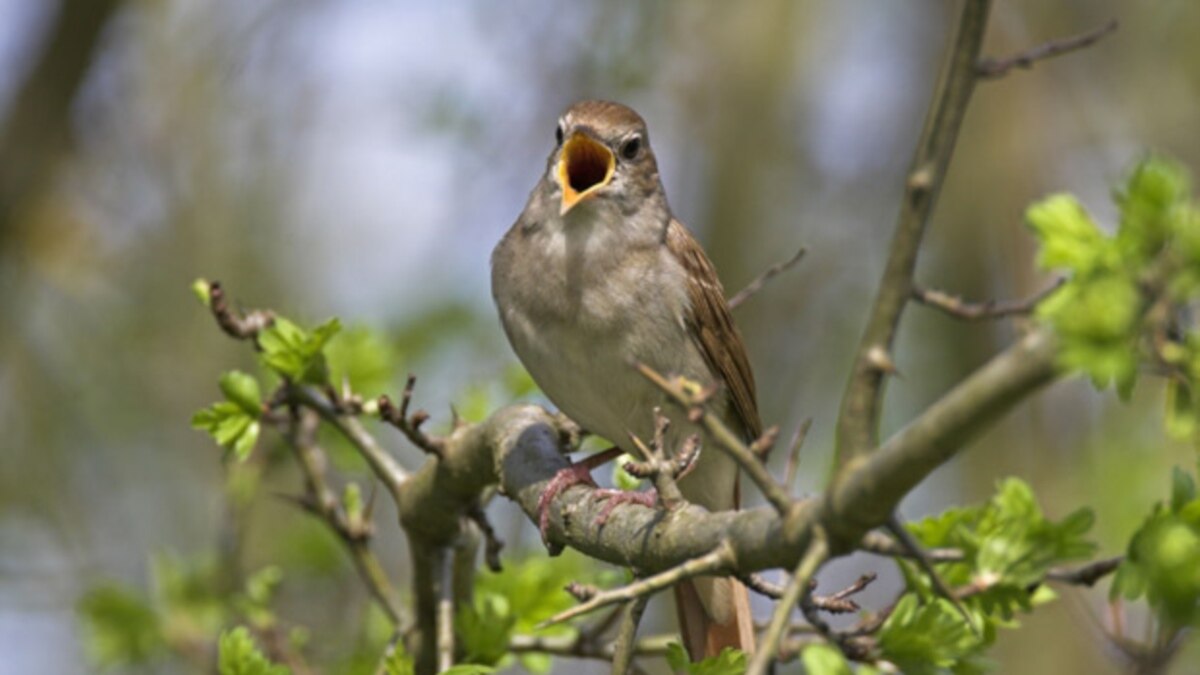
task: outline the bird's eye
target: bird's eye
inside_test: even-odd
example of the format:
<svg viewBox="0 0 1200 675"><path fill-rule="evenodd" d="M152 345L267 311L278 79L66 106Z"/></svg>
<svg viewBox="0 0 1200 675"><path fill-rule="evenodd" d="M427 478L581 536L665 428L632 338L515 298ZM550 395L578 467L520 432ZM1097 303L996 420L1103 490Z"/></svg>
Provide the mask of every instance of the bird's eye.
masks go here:
<svg viewBox="0 0 1200 675"><path fill-rule="evenodd" d="M563 143L564 137L564 132L563 128L561 124L559 124L556 129L555 136L557 144L560 145Z"/></svg>
<svg viewBox="0 0 1200 675"><path fill-rule="evenodd" d="M632 160L636 158L641 148L641 138L638 136L634 136L623 142L620 148L620 155L627 160Z"/></svg>

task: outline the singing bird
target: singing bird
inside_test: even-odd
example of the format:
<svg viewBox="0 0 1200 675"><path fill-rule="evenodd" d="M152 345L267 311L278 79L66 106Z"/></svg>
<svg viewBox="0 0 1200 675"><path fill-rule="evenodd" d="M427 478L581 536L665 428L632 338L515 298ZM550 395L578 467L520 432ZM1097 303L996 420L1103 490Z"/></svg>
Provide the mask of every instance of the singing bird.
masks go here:
<svg viewBox="0 0 1200 675"><path fill-rule="evenodd" d="M644 120L632 109L614 102L586 100L570 106L559 120L547 167L519 217L492 254L492 293L513 350L550 401L583 428L631 452L631 433L646 441L654 434L653 408L660 406L672 419L666 442L677 444L699 429L668 404L662 392L634 368L638 364L720 389L711 404L713 412L750 442L762 432L752 371L718 277L703 249L669 208ZM731 578L700 577L676 586L677 607L685 645L693 659L714 655L727 646L752 651L753 630L746 587ZM679 488L687 500L713 511L738 508L737 466L725 453L713 447L702 452L693 470L680 480Z"/></svg>

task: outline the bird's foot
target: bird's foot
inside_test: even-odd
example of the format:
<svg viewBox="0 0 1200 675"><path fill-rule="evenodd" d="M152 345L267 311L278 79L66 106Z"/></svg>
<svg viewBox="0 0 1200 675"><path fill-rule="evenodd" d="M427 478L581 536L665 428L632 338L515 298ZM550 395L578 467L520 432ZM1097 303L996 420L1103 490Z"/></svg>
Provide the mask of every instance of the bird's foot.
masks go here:
<svg viewBox="0 0 1200 675"><path fill-rule="evenodd" d="M538 505L539 523L539 530L543 543L547 543L547 532L549 524L549 508L552 501L562 492L575 485L582 484L597 487L591 475L591 467L585 462L572 464L556 473L539 497Z"/></svg>
<svg viewBox="0 0 1200 675"><path fill-rule="evenodd" d="M623 490L617 489L598 489L593 494L594 498L607 501L593 523L597 526L603 526L614 509L623 504L638 504L653 509L658 505L658 493L652 488L646 491Z"/></svg>

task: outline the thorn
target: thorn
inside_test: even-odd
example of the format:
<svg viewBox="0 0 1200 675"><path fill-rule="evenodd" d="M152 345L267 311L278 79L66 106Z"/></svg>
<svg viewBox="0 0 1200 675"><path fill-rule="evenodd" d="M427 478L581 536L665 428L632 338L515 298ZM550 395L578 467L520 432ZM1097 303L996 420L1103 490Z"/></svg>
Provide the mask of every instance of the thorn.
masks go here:
<svg viewBox="0 0 1200 675"><path fill-rule="evenodd" d="M875 369L890 375L899 375L899 372L890 354L883 347L875 346L870 349L867 354L867 359L870 365Z"/></svg>

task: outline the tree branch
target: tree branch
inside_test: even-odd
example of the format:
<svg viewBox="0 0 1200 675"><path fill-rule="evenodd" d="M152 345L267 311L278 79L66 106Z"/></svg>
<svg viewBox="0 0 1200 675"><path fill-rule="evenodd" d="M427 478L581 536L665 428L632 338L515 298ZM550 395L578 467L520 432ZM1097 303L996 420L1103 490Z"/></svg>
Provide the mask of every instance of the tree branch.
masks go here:
<svg viewBox="0 0 1200 675"><path fill-rule="evenodd" d="M799 602L802 595L809 592L809 583L819 568L829 556L829 549L825 535L820 528L816 528L808 548L785 589L756 651L747 668L747 675L763 675L777 656L782 641L789 626L792 612Z"/></svg>
<svg viewBox="0 0 1200 675"><path fill-rule="evenodd" d="M1009 57L1000 59L986 58L979 60L976 69L977 76L982 79L995 79L1002 78L1015 68L1030 69L1036 62L1082 49L1087 47L1118 29L1118 21L1114 18L1099 28L1079 35L1048 41L1032 48Z"/></svg>
<svg viewBox="0 0 1200 675"><path fill-rule="evenodd" d="M731 311L735 309L763 288L768 281L791 268L801 261L807 252L806 247L801 247L791 258L777 263L766 270L746 286L728 299L727 303Z"/></svg>
<svg viewBox="0 0 1200 675"><path fill-rule="evenodd" d="M857 540L868 530L886 521L903 497L932 471L960 451L965 444L1026 396L1052 380L1056 375L1057 339L1047 330L1039 327L967 377L870 455L854 459L841 470L829 493L830 525L837 528L837 534Z"/></svg>
<svg viewBox="0 0 1200 675"><path fill-rule="evenodd" d="M887 261L869 318L858 348L855 363L843 397L837 425L837 458L841 465L876 446L885 372L879 367L880 355L888 356L903 312L911 294L913 274L921 241L941 187L976 79L975 72L991 0L965 0L952 47L948 51L910 170Z"/></svg>
<svg viewBox="0 0 1200 675"><path fill-rule="evenodd" d="M1039 303L1067 282L1065 277L1060 277L1049 286L1028 299L1017 301L988 301L977 303L966 302L961 298L939 290L913 286L912 298L919 303L938 309L955 318L968 321L997 319L1012 316L1026 315L1032 312Z"/></svg>

